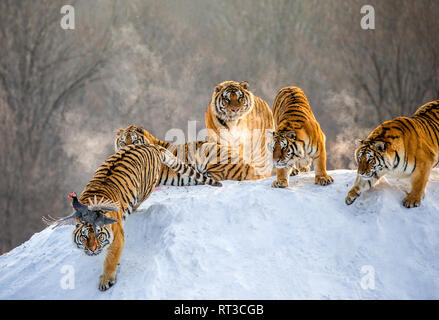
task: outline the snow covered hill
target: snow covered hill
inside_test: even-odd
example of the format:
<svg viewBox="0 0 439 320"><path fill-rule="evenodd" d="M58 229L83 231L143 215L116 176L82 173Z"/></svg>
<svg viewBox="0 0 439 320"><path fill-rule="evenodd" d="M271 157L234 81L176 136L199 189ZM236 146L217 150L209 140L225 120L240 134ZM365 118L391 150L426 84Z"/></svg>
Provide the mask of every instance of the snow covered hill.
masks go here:
<svg viewBox="0 0 439 320"><path fill-rule="evenodd" d="M125 223L126 241L116 285L106 292L100 292L97 287L98 278L101 273L104 253L97 257L88 257L73 246L71 238L72 227L47 228L17 248L0 257L0 299L385 299L439 299L439 169L432 173L421 208L405 209L401 203L404 194L409 188L408 181L382 180L375 190L365 193L351 206L344 205L344 198L354 179L354 171L341 170L329 172L336 179L332 186L324 187L313 185L313 172L290 178L291 187L287 189L274 189L270 187L272 178L254 182L225 182L223 189L206 186L184 187L164 187L154 192L138 211L130 216ZM68 272L74 275L74 289L65 288L63 282Z"/></svg>

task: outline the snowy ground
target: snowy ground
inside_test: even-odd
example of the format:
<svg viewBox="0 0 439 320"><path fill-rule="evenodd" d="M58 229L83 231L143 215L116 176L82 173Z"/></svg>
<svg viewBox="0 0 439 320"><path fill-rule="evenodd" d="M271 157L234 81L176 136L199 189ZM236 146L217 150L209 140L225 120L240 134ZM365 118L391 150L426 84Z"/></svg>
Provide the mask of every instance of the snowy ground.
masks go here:
<svg viewBox="0 0 439 320"><path fill-rule="evenodd" d="M206 186L184 187L165 187L155 191L137 212L128 217L125 225L126 241L116 285L103 294L97 288L98 277L101 273L104 254L97 257L86 256L73 246L71 239L72 227L47 228L19 247L0 257L0 299L439 299L439 169L432 173L421 208L405 209L401 203L404 194L409 188L407 181L384 180L372 191L366 193L351 206L344 205L344 198L354 179L354 171L331 171L336 183L327 187L313 185L313 172L290 178L291 189L274 189L270 187L272 178L254 182L225 182L223 189ZM74 289L62 289L63 278L69 270L74 270ZM365 278L374 280L375 288L363 289L361 283Z"/></svg>

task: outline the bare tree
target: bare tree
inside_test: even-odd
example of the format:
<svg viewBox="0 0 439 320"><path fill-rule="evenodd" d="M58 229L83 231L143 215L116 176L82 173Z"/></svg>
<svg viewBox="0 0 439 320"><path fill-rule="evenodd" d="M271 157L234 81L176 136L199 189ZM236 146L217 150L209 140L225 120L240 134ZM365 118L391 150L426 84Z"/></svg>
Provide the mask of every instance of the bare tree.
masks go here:
<svg viewBox="0 0 439 320"><path fill-rule="evenodd" d="M380 122L402 115L411 115L420 105L437 96L437 86L439 74L438 64L439 50L439 42L435 38L439 32L439 21L435 17L439 9L439 2L432 0L412 2L408 5L401 5L401 1L377 1L373 4L375 8L376 24L376 30L362 30L358 21L360 9L363 3L359 1L338 6L338 16L341 22L341 26L337 33L337 42L342 58L347 64L348 75L353 80L355 91L359 97L363 97L366 103L373 106Z"/></svg>
<svg viewBox="0 0 439 320"><path fill-rule="evenodd" d="M1 168L2 172L1 197L2 224L4 228L1 238L2 249L25 239L24 235L15 231L20 228L26 229L28 225L36 223L45 210L55 210L64 208L60 201L58 206L48 194L59 190L60 184L58 177L64 169L58 158L62 155L62 147L59 143L59 121L62 117L67 100L73 96L85 86L96 80L100 70L105 64L105 54L109 40L108 31L98 32L92 31L93 25L80 23L79 30L71 31L63 30L60 26L60 9L64 3L60 1L19 1L5 0L0 2L0 14L1 46L6 54L0 55L0 85L2 93L2 150L6 156L2 158ZM82 8L78 0L72 3L78 9ZM105 19L111 19L111 15L106 14Z"/></svg>

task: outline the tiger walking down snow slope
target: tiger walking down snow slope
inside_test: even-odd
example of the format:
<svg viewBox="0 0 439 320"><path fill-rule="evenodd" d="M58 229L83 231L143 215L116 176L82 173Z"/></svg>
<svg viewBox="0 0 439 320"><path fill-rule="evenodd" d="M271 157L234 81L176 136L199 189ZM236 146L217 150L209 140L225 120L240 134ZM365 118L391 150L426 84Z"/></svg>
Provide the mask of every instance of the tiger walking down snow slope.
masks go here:
<svg viewBox="0 0 439 320"><path fill-rule="evenodd" d="M140 204L147 199L157 184L164 165L183 175L187 175L201 184L208 184L214 186L221 186L220 183L188 166L178 159L166 149L157 145L127 145L108 158L97 170L92 178L83 191L78 201L75 195L71 195L75 214L59 219L48 218L44 219L46 223L55 225L76 224L76 228L73 232L73 240L77 247L89 255L96 255L101 253L103 248L108 247L102 274L99 279L99 289L103 291L109 289L116 281L116 272L125 241L122 220L133 211L137 209Z"/></svg>
<svg viewBox="0 0 439 320"><path fill-rule="evenodd" d="M314 162L315 172L315 183L321 185L328 185L332 183L333 179L326 171L326 159L325 136L310 107L305 94L299 87L285 87L279 91L274 101L273 108L273 112L275 124L275 131L273 134L272 149L273 153L273 162L277 169L277 178L271 186L281 188L288 187L288 181L290 174L297 174L301 171L308 171L313 161Z"/></svg>
<svg viewBox="0 0 439 320"><path fill-rule="evenodd" d="M439 99L423 105L410 117L399 117L383 123L373 130L365 140L360 141L360 145L355 151L355 159L358 165L357 175L354 185L348 193L345 200L346 204L350 205L365 191L373 187L381 177L387 174L397 177L411 179L411 190L403 200L403 205L408 208L418 207L424 195L424 191L432 168L439 164Z"/></svg>

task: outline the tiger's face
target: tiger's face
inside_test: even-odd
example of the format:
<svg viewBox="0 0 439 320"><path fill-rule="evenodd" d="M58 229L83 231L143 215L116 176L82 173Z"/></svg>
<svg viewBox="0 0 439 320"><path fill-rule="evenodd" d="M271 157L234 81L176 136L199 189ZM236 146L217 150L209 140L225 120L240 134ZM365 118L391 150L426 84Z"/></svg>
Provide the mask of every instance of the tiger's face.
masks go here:
<svg viewBox="0 0 439 320"><path fill-rule="evenodd" d="M392 149L388 142L380 141L370 142L366 142L360 141L361 145L356 149L355 154L355 159L358 166L357 173L364 179L370 179L374 178L377 179L385 173L392 165L395 161L394 157L396 154Z"/></svg>
<svg viewBox="0 0 439 320"><path fill-rule="evenodd" d="M87 255L91 256L95 256L101 253L103 249L112 243L114 239L113 233L111 227L107 226L100 227L96 226L96 234L90 224L77 224L75 229L73 232L73 241L76 245L78 249L83 250Z"/></svg>
<svg viewBox="0 0 439 320"><path fill-rule="evenodd" d="M245 82L226 81L216 86L212 98L212 107L216 116L224 121L235 121L247 115L252 109L254 105L254 96L248 89L248 83L244 81Z"/></svg>
<svg viewBox="0 0 439 320"><path fill-rule="evenodd" d="M273 164L278 168L283 168L292 166L295 159L301 157L303 153L300 142L297 138L296 134L293 130L288 132L273 132L273 138L271 142L271 147L273 155Z"/></svg>
<svg viewBox="0 0 439 320"><path fill-rule="evenodd" d="M124 129L119 129L117 136L115 140L115 150L116 152L122 148L129 145L134 144L139 145L144 144L148 144L150 143L146 138L143 132L143 129L139 127L132 125Z"/></svg>

